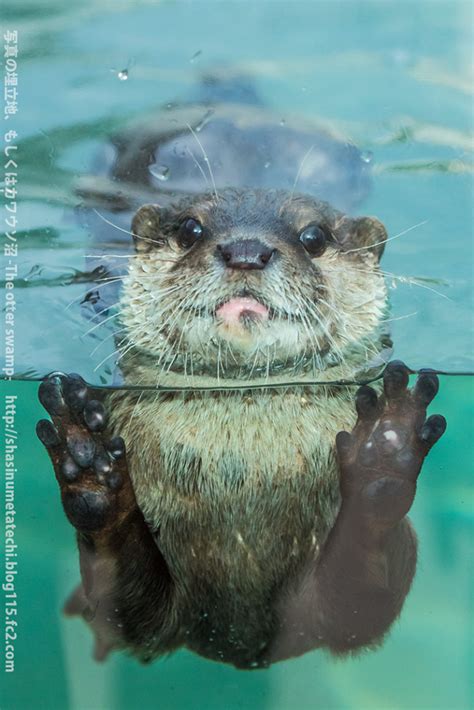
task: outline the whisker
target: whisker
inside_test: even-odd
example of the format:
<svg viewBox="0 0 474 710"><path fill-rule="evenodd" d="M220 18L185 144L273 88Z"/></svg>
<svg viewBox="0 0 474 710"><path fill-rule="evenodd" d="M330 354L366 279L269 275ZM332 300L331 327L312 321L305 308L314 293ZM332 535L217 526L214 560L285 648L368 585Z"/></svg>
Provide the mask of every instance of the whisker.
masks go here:
<svg viewBox="0 0 474 710"><path fill-rule="evenodd" d="M111 285L115 283L123 282L128 276L128 274L124 274L119 276L115 275L110 277L106 277L98 279L92 282L93 286L86 291L82 291L78 296L68 303L64 310L68 310L73 304L84 298L87 294L98 290L107 286ZM148 276L144 274L141 278L145 278L147 277L151 279L156 277L153 275ZM112 306L108 306L109 308Z"/></svg>
<svg viewBox="0 0 474 710"><path fill-rule="evenodd" d="M124 233L142 241L150 243L156 246L156 241L152 239L136 234L129 230L127 230L115 224L102 215L95 207L93 210L97 215L101 219L107 224L120 231ZM164 262L169 261L172 263L176 263L175 261L167 259L158 259Z"/></svg>
<svg viewBox="0 0 474 710"><path fill-rule="evenodd" d="M290 195L290 203L292 201L297 184L301 174L302 170L307 159L310 156L315 146L313 143L303 157L301 161L296 175Z"/></svg>
<svg viewBox="0 0 474 710"><path fill-rule="evenodd" d="M435 294L452 302L453 300L448 296L419 281L417 277L402 276L380 269L379 273L386 277L400 282L405 284L418 286L418 287L427 289ZM330 264L325 267L328 272L346 272L348 267L335 267ZM368 269L364 269L351 266L350 269L355 272L363 274L374 274L374 271Z"/></svg>
<svg viewBox="0 0 474 710"><path fill-rule="evenodd" d="M187 151L189 155L193 160L196 166L197 166L201 173L207 186L209 185L209 182L207 177L201 165L189 148L190 147L187 147Z"/></svg>
<svg viewBox="0 0 474 710"><path fill-rule="evenodd" d="M136 403L135 403L134 407L130 416L130 419L133 419L135 415L135 413L145 392L145 390L142 390L138 398Z"/></svg>
<svg viewBox="0 0 474 710"><path fill-rule="evenodd" d="M91 319L92 320L96 319L97 317L110 310L113 308L117 307L120 303L120 301L115 302L115 303L107 305L102 309L99 311L95 312Z"/></svg>
<svg viewBox="0 0 474 710"><path fill-rule="evenodd" d="M120 313L116 313L106 318L99 323L96 324L84 333L83 333L81 337L85 337L98 328L104 325L111 320L115 318L119 317Z"/></svg>
<svg viewBox="0 0 474 710"><path fill-rule="evenodd" d="M127 258L127 259L139 257L141 255L132 253L122 254L98 253L93 254L84 254L84 258L100 259L115 258Z"/></svg>
<svg viewBox="0 0 474 710"><path fill-rule="evenodd" d="M417 311L404 315L392 318L390 318L382 319L381 322L392 322L409 318L418 315L418 311Z"/></svg>
<svg viewBox="0 0 474 710"><path fill-rule="evenodd" d="M94 368L93 372L95 372L108 360L112 357L116 355L116 354L121 351L117 348L116 350L107 356Z"/></svg>
<svg viewBox="0 0 474 710"><path fill-rule="evenodd" d="M347 254L354 253L359 251L371 249L377 246L382 245L399 238L405 235L415 229L428 223L429 220L425 220L412 226L399 233L380 242L371 245L348 250L340 253Z"/></svg>
<svg viewBox="0 0 474 710"><path fill-rule="evenodd" d="M128 274L124 272L124 274L100 277L93 283L99 283L103 285L105 285L108 283L112 283L117 281L123 281L127 278Z"/></svg>
<svg viewBox="0 0 474 710"><path fill-rule="evenodd" d="M95 208L92 209L102 221L111 226L119 231L124 233L132 237L139 238L143 238L137 235L130 231L114 223L105 217ZM148 241L153 241L152 239Z"/></svg>
<svg viewBox="0 0 474 710"><path fill-rule="evenodd" d="M122 332L127 330L127 326L122 327L122 328L115 330L107 336L102 339L99 343L90 353L90 357L92 357L100 347L104 345L104 343L105 343L112 338L116 337L118 333ZM124 341L122 340L119 345Z"/></svg>
<svg viewBox="0 0 474 710"><path fill-rule="evenodd" d="M213 187L214 193L216 198L216 202L218 202L218 195L215 182L214 177L210 163L209 159L203 146L197 135L189 123L186 123L187 126L200 148L204 158L204 160L207 166Z"/></svg>
<svg viewBox="0 0 474 710"><path fill-rule="evenodd" d="M451 302L454 302L452 298L430 287L423 283L421 283L414 278L410 277L397 276L388 272L382 272L388 277L394 279L402 283L407 284L410 286L414 285L427 290Z"/></svg>

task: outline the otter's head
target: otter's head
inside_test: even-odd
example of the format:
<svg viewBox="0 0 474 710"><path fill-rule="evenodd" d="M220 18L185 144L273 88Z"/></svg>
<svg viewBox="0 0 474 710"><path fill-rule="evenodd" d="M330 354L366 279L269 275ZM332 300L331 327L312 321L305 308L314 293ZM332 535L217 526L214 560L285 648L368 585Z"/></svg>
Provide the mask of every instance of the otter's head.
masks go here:
<svg viewBox="0 0 474 710"><path fill-rule="evenodd" d="M351 357L353 365L361 365L373 347L386 302L385 286L378 265L386 237L384 226L375 218L351 218L314 199L285 192L225 189L217 195L198 195L163 209L155 205L144 205L135 215L132 226L136 249L125 284L122 300L122 320L126 335L126 347L142 357L156 371L168 370L225 377L246 377L311 371L315 374Z"/></svg>

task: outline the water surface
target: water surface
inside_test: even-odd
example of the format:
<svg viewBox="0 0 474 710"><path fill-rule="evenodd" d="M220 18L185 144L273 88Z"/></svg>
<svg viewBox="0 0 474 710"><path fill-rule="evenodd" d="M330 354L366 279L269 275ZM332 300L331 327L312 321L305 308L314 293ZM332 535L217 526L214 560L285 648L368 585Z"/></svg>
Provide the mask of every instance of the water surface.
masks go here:
<svg viewBox="0 0 474 710"><path fill-rule="evenodd" d="M393 238L381 263L389 275L395 354L414 367L433 367L453 372L473 370L472 331L472 4L468 2L193 2L31 2L20 0L3 9L5 25L20 32L21 100L16 127L20 137L21 179L20 203L21 253L17 286L16 373L42 374L57 369L79 372L91 382L111 384L113 375L113 354L111 330L84 335L90 327L77 307L88 285L70 283L84 268L91 244L89 232L74 217L76 180L88 173L110 132L158 106L193 93L200 73L218 68L249 77L264 102L286 123L296 113L328 124L355 142L373 166L373 186L358 213L378 215ZM320 651L257 673L242 673L183 652L144 668L122 654L99 666L91 658L92 640L83 623L64 619L58 610L79 578L73 533L61 510L57 488L46 454L34 436L34 423L43 415L33 383L2 383L2 391L18 395L18 466L16 495L19 547L18 596L21 615L15 673L2 678L2 707L8 708L230 708L254 707L283 710L291 708L467 708L472 705L469 662L471 649L469 585L473 578L468 556L472 535L472 379L443 377L435 408L448 418L448 431L425 463L412 516L420 541L418 573L402 614L381 650L337 663ZM103 338L100 353L90 354Z"/></svg>

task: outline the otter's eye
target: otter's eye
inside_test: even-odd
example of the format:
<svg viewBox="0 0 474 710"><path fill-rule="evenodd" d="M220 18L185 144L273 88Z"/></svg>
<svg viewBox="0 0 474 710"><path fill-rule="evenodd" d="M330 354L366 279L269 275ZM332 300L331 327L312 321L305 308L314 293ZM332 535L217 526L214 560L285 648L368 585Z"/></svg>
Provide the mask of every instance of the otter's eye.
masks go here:
<svg viewBox="0 0 474 710"><path fill-rule="evenodd" d="M327 237L322 228L317 225L309 225L299 234L299 239L310 256L316 257L322 255L326 248Z"/></svg>
<svg viewBox="0 0 474 710"><path fill-rule="evenodd" d="M178 239L179 245L183 248L190 248L196 241L202 237L203 231L202 225L196 220L192 218L188 218L181 224L178 235Z"/></svg>

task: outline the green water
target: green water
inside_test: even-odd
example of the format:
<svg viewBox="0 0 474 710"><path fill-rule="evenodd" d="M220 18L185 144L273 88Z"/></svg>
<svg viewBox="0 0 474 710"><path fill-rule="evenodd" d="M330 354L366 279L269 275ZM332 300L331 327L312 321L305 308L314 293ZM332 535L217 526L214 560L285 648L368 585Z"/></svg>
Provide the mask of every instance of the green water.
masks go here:
<svg viewBox="0 0 474 710"><path fill-rule="evenodd" d="M79 580L74 535L61 509L57 485L46 454L33 434L35 421L42 416L42 409L36 399L36 385L14 383L2 389L17 394L18 468L16 487L18 562L17 589L19 622L15 673L2 676L2 707L7 710L71 708L75 710L98 709L182 708L217 709L257 708L276 710L321 708L354 709L417 708L462 709L471 707L472 619L472 428L466 424L473 418L473 380L443 378L435 410L444 414L448 421L448 431L426 460L411 516L419 537L419 558L417 575L401 616L381 649L339 662L318 651L276 665L265 671L243 672L204 660L183 650L146 668L123 656L113 656L103 665L92 660L92 637L81 621L64 618L60 613L62 602Z"/></svg>
<svg viewBox="0 0 474 710"><path fill-rule="evenodd" d="M20 277L28 277L17 288L16 371L78 371L92 381L100 381L91 352L97 341L77 337L89 327L71 302L84 294L84 285L60 286L55 280L83 268L88 236L67 211L76 201L72 186L77 177L87 173L99 147L114 126L192 90L200 72L220 66L237 67L238 72L251 77L264 100L284 120L294 112L328 121L374 155L374 187L359 211L381 217L391 236L420 225L388 245L382 266L392 274L430 279L413 285L390 279L395 354L415 366L472 371L472 174L469 169L472 126L472 4L468 2L225 2L98 1L77 3L18 0L2 7L5 28L19 29L21 40L20 110L15 125L20 136L22 189L19 201L21 238ZM381 649L339 662L319 651L256 673L240 672L181 651L146 668L122 654L101 665L92 660L92 639L83 622L62 618L61 607L79 577L73 532L62 511L57 486L46 453L34 435L35 422L45 414L37 401L35 383L1 383L1 394L17 396L16 510L18 635L15 645L15 672L0 675L1 710L178 708L347 709L364 710L433 708L463 710L472 707L472 548L473 378L444 377L432 411L446 415L449 429L425 462L412 514L420 545L417 575L400 617ZM128 80L120 81L116 72L128 68ZM100 371L108 382L112 372Z"/></svg>

